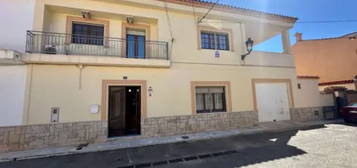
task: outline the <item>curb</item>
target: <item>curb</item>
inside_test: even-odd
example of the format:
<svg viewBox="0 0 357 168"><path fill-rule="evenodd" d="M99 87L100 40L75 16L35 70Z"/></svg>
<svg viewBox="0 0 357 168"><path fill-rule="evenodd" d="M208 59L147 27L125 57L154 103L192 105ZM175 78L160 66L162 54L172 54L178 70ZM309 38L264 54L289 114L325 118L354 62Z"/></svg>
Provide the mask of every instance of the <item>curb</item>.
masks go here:
<svg viewBox="0 0 357 168"><path fill-rule="evenodd" d="M46 158L59 156L72 155L84 154L88 153L110 151L124 149L135 148L149 146L174 143L198 141L202 140L223 138L232 136L258 134L262 133L290 131L295 130L307 128L314 126L325 124L339 124L345 122L341 120L331 120L329 121L319 121L311 123L301 123L296 125L283 128L271 128L273 129L262 128L258 126L251 128L247 128L231 130L221 131L212 131L197 133L187 134L172 136L164 137L160 138L157 142L146 142L151 139L141 139L142 143L135 144L133 145L113 147L109 148L105 148L99 149L101 145L108 145L111 143L95 144L90 145L82 150L76 150L76 147L62 147L63 152L55 152L48 154L40 154L30 155L32 154L21 156L15 154L21 152L11 152L7 154L14 153L15 156L7 156L1 158L1 153L0 156L0 163L7 162L33 159ZM187 139L181 138L185 136L190 137ZM32 149L28 151L21 151L31 153ZM61 150L61 148L57 148L57 150ZM121 143L120 141L116 143ZM97 145L97 148L94 146Z"/></svg>

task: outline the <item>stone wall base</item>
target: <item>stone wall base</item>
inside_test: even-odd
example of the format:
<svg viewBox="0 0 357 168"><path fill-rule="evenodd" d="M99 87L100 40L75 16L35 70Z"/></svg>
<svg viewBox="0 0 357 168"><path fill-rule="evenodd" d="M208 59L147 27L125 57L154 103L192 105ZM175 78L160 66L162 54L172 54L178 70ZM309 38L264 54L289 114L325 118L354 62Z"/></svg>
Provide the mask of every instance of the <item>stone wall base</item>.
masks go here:
<svg viewBox="0 0 357 168"><path fill-rule="evenodd" d="M213 113L199 114L195 115L179 116L162 117L154 118L147 118L142 121L142 134L147 137L154 136L161 136L181 134L199 132L203 131L218 130L224 130L245 127L251 127L255 125L258 121L258 116L257 112L249 111L244 112L235 112Z"/></svg>
<svg viewBox="0 0 357 168"><path fill-rule="evenodd" d="M20 126L4 127L0 127L0 151L3 152L41 148L59 146L75 145L87 143L102 142L106 140L107 134L107 121L91 121L89 122L63 123L50 124L32 125Z"/></svg>
<svg viewBox="0 0 357 168"><path fill-rule="evenodd" d="M24 150L51 147L76 145L88 143L111 141L112 140L107 138L108 125L108 121L91 121L89 122L59 123L53 124L30 125L24 126L0 127L0 152L4 152ZM224 130L245 127L249 127L253 126L257 123L258 119L257 113L252 111L248 111L246 112L238 112L212 113L182 116L176 116L152 118L143 119L141 123L141 136L134 136L136 137L133 139L156 136L163 136L190 133L213 130Z"/></svg>
<svg viewBox="0 0 357 168"><path fill-rule="evenodd" d="M35 125L22 126L4 127L0 127L0 152L4 152L40 148L75 145L89 143L111 141L107 137L108 125L108 121L90 121L88 122L62 123ZM245 127L252 127L258 123L258 113L254 111L247 111L243 112L207 113L203 114L180 116L174 116L151 118L142 119L141 124L141 136L135 136L134 139L147 137L176 135L190 133L215 130L224 130L235 129ZM295 108L291 109L291 119L294 121L303 121L322 120L324 117L322 112L332 108L320 107L308 107L306 108Z"/></svg>
<svg viewBox="0 0 357 168"><path fill-rule="evenodd" d="M305 107L303 108L295 108L291 109L291 120L296 121L308 121L323 120L324 118L324 112L334 111L333 110L335 109L332 107Z"/></svg>

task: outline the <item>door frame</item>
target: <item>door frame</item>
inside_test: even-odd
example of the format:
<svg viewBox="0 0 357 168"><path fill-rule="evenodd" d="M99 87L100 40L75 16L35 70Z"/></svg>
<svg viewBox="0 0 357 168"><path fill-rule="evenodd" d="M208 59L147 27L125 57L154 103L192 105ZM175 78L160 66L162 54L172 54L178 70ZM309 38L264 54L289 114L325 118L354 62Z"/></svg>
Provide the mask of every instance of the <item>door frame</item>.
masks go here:
<svg viewBox="0 0 357 168"><path fill-rule="evenodd" d="M256 84L261 83L283 83L287 84L288 91L289 107L289 108L293 108L295 107L293 93L293 89L291 79L263 79L260 78L256 79L252 79L252 85L253 95L253 99L254 111L258 112L257 104L256 91ZM292 116L291 114L291 110L289 110L290 112L290 116Z"/></svg>
<svg viewBox="0 0 357 168"><path fill-rule="evenodd" d="M140 96L141 102L140 112L141 116L141 120L145 118L147 118L147 81L143 80L103 80L102 83L102 91L101 120L106 121L108 121L108 117L109 109L108 105L109 103L109 86L124 86L122 87L129 86L140 86L141 88L141 92Z"/></svg>
<svg viewBox="0 0 357 168"><path fill-rule="evenodd" d="M134 39L134 57L132 58L139 59L145 59L146 57L146 47L147 49L146 44L146 36L142 36L140 37L144 37L144 53L143 58L139 58L139 54L137 55L135 55L135 52L138 52L139 48L138 50L139 43L138 45L139 41L138 39ZM129 58L128 49L128 35L129 35L131 34L127 34L126 37L126 58ZM131 35L134 36L137 38L140 36L138 35Z"/></svg>
<svg viewBox="0 0 357 168"><path fill-rule="evenodd" d="M122 55L127 57L126 52L126 41L127 29L134 29L145 30L145 44L146 46L146 41L150 41L151 39L151 28L149 24L131 24L123 22L122 25L122 39L125 39L124 44L123 44L121 49ZM145 45L145 52L146 54L149 53L147 48Z"/></svg>

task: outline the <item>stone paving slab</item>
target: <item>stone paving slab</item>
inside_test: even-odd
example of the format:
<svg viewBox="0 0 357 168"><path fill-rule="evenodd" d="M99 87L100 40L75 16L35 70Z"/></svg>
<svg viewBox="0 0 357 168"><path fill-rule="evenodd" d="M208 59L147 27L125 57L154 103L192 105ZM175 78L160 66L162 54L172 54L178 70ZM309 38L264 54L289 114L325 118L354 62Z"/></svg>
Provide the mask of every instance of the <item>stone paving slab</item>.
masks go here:
<svg viewBox="0 0 357 168"><path fill-rule="evenodd" d="M0 153L0 162L4 162L16 160L20 160L56 156L76 154L104 151L138 147L154 145L163 144L175 143L187 141L192 141L224 137L237 135L252 134L274 131L283 131L287 130L300 129L306 127L317 125L325 124L342 123L342 120L330 120L328 121L317 121L303 122L285 121L264 123L260 123L256 126L251 128L247 128L235 129L223 131L212 131L181 135L174 136L160 137L138 139L134 137L125 137L117 138L113 139L108 142L104 143L91 144L79 150L74 146L60 147L40 149L23 151L3 153Z"/></svg>

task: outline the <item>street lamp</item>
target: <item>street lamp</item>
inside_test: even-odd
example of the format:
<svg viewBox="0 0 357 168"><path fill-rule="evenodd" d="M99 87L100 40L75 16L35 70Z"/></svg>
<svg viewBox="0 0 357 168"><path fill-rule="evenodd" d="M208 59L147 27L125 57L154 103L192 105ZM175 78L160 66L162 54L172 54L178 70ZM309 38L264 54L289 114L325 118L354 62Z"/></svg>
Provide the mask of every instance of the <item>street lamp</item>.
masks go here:
<svg viewBox="0 0 357 168"><path fill-rule="evenodd" d="M249 53L251 53L253 49L254 41L250 38L248 38L248 39L245 43L247 49L247 53L242 55L241 56L241 60L244 61L245 57L249 55L251 54Z"/></svg>

